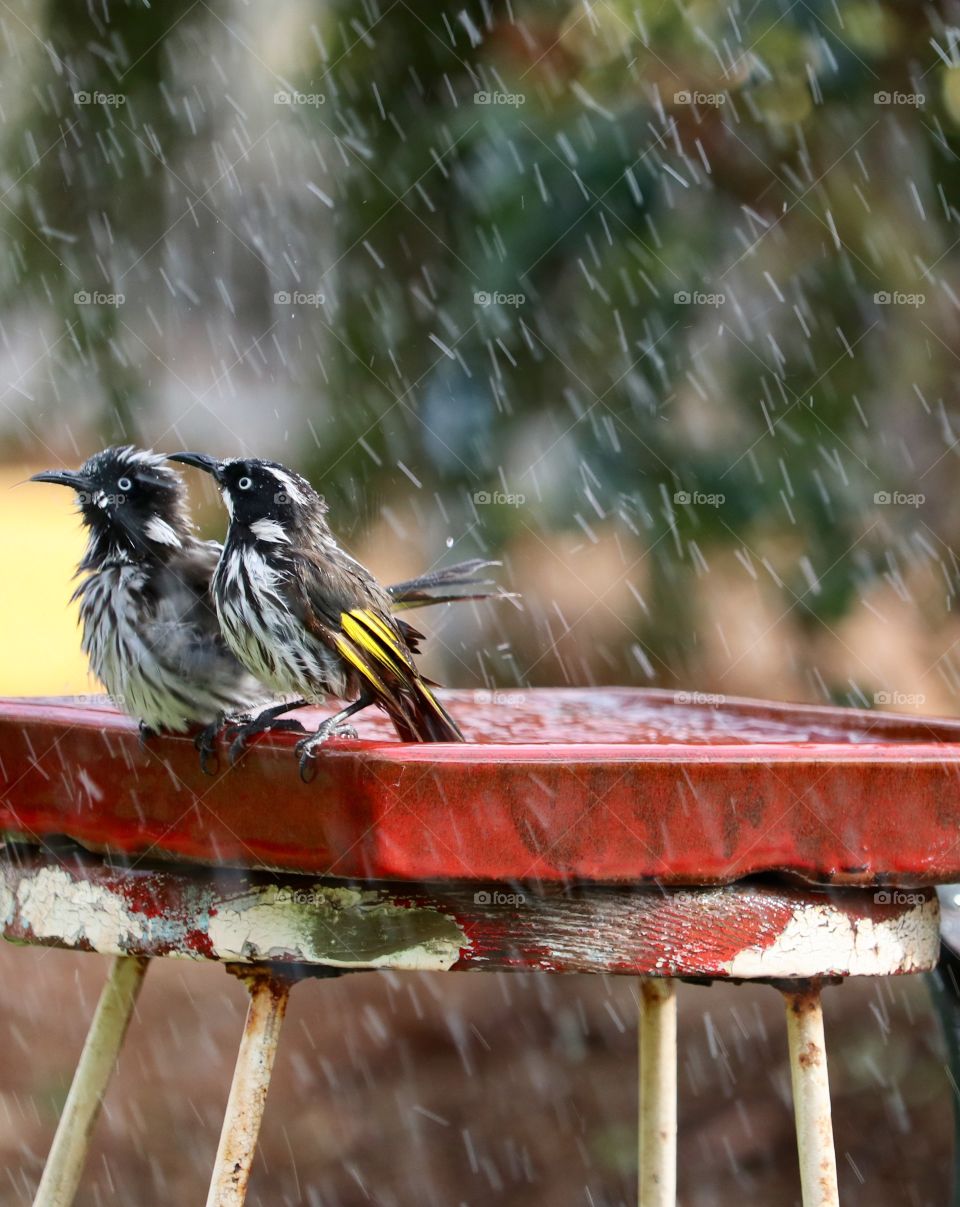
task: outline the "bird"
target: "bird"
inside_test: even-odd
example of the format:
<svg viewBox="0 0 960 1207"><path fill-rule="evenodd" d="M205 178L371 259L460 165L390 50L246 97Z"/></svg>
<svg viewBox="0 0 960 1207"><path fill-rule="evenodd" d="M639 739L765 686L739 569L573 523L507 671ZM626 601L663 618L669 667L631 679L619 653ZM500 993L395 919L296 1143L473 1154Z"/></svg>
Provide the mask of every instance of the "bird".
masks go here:
<svg viewBox="0 0 960 1207"><path fill-rule="evenodd" d="M275 461L256 458L219 459L203 453L185 451L170 455L171 460L201 469L215 479L230 517L225 543L213 578L213 594L223 635L242 664L271 690L316 702L331 696L352 701L295 745L304 780L321 745L334 733L355 734L346 722L362 709L376 703L388 714L402 740L424 742L464 742L460 727L431 690L434 685L419 674L414 661L423 634L392 614L392 596L369 571L339 546L327 521L327 503L304 477Z"/></svg>
<svg viewBox="0 0 960 1207"><path fill-rule="evenodd" d="M232 741L231 756L235 759L249 737L270 728L306 732L298 722L278 715L294 708L296 701L280 701L264 711L262 706L275 697L242 664L222 635L210 586L222 550L219 542L198 540L188 513L184 482L162 454L128 445L107 448L91 456L78 470L50 469L33 475L30 480L72 487L88 534L87 547L76 574L82 579L72 598L79 599L83 649L93 672L119 706L139 720L143 740L162 732L182 733L200 725L195 743L207 759L218 731L226 725ZM388 587L392 607L399 609L452 601L488 598L490 581L476 577L492 562L474 559ZM248 710L262 709L255 719Z"/></svg>
<svg viewBox="0 0 960 1207"><path fill-rule="evenodd" d="M100 450L76 470L50 469L33 475L31 480L73 488L88 535L87 547L76 574L82 579L72 598L79 599L83 647L91 669L118 706L138 720L143 742L163 732L180 733L199 727L195 740L205 770L211 770L217 734L224 728L230 741L230 759L236 761L251 736L272 729L306 733L300 722L279 715L294 710L297 701L279 701L244 667L222 636L210 585L222 549L219 542L199 540L194 534L183 480L162 454L128 445ZM492 562L476 558L388 587L392 607L398 610L454 601L490 598L491 580L478 577Z"/></svg>
<svg viewBox="0 0 960 1207"><path fill-rule="evenodd" d="M163 732L182 733L198 725L209 728L225 715L234 716L264 704L271 698L261 682L238 659L222 635L209 587L220 553L220 544L197 539L189 516L183 479L159 453L129 445L106 448L90 457L77 470L53 469L34 474L30 480L73 488L87 535L86 549L76 572L80 580L71 601L79 599L82 645L91 669L119 706L139 721L142 741Z"/></svg>

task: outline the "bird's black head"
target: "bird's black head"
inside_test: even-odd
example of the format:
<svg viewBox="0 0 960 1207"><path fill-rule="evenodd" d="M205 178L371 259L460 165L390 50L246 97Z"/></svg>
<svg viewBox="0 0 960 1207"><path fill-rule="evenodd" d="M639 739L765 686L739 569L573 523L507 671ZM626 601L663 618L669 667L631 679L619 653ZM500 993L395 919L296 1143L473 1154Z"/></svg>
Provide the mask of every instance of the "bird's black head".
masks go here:
<svg viewBox="0 0 960 1207"><path fill-rule="evenodd" d="M268 543L295 543L325 528L326 503L304 477L276 462L255 458L218 460L205 454L184 452L172 455L170 459L200 468L213 476L219 487L231 519L231 535L246 536Z"/></svg>
<svg viewBox="0 0 960 1207"><path fill-rule="evenodd" d="M134 561L154 557L165 559L191 535L191 525L186 509L184 488L180 475L166 464L164 456L130 446L108 448L91 456L78 470L48 470L32 476L31 480L69 486L75 491L83 521L89 530L90 540L81 569L94 568L110 557Z"/></svg>

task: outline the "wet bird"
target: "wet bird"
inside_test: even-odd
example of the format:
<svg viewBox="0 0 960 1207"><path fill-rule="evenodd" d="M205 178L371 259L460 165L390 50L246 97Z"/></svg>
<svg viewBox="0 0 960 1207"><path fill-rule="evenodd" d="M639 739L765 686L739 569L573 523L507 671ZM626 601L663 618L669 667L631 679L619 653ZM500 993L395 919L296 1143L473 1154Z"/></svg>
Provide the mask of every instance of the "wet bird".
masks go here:
<svg viewBox="0 0 960 1207"><path fill-rule="evenodd" d="M279 715L295 708L297 701L281 701L260 712L275 697L244 667L223 638L210 588L221 550L219 542L197 540L187 510L183 478L159 454L125 445L97 452L77 470L46 470L30 479L73 488L88 535L87 548L76 573L82 579L72 598L79 599L83 649L93 672L120 707L139 720L144 739L163 731L179 733L202 726L196 742L207 763L220 727L228 727L233 759L239 755L249 737L271 728L306 733L297 721ZM477 577L490 563L475 559L387 588L395 609L453 601L489 598L488 582Z"/></svg>
<svg viewBox="0 0 960 1207"><path fill-rule="evenodd" d="M353 732L346 723L353 714L375 703L388 713L403 741L463 742L459 727L418 672L413 659L422 635L405 621L392 616L392 594L338 545L328 524L326 503L303 477L275 462L253 458L220 460L199 452L175 453L170 460L197 467L215 478L230 516L228 532L213 581L213 593L224 638L247 669L272 690L316 703L328 696L353 700L296 745L303 776L320 745L334 733ZM407 586L417 595L417 580Z"/></svg>
<svg viewBox="0 0 960 1207"><path fill-rule="evenodd" d="M271 695L241 663L223 638L210 592L210 582L220 554L218 543L201 541L193 534L182 477L152 451L126 446L108 448L90 457L78 470L49 470L33 475L32 481L58 484L74 489L88 539L77 573L81 580L72 598L79 599L82 642L91 670L123 709L139 720L144 739L162 731L182 733L196 726L212 726L225 714L233 715L267 703Z"/></svg>

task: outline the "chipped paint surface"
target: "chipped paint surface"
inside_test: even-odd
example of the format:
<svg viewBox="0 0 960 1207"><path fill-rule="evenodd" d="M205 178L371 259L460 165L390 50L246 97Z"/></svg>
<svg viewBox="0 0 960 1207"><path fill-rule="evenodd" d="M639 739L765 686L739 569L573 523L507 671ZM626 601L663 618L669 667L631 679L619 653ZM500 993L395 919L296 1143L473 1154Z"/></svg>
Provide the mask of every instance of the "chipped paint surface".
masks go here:
<svg viewBox="0 0 960 1207"><path fill-rule="evenodd" d="M422 906L398 904L380 891L310 884L296 891L277 885L252 885L239 894L217 892L216 882L199 877L177 910L160 908L134 902L120 888L76 876L62 867L46 865L19 876L13 889L8 881L0 885L0 923L34 940L119 954L144 948L186 958L210 958L229 962L284 961L340 967L444 971L456 963L468 940L456 922L439 911Z"/></svg>
<svg viewBox="0 0 960 1207"><path fill-rule="evenodd" d="M457 960L467 938L452 919L436 911L398 906L376 890L314 885L304 894L309 900L284 900L285 890L272 885L219 905L207 928L217 958L229 961L269 960L292 949L303 954L303 960L339 967L387 967L429 971L447 971Z"/></svg>
<svg viewBox="0 0 960 1207"><path fill-rule="evenodd" d="M137 930L119 898L104 887L88 881L76 881L62 868L51 866L39 870L34 876L19 883L13 904L19 917L26 921L37 938L62 940L72 947L85 942L98 951L114 951L120 955Z"/></svg>
<svg viewBox="0 0 960 1207"><path fill-rule="evenodd" d="M560 892L547 886L491 886L478 892L470 882L415 885L327 880L188 866L122 869L82 855L63 863L22 847L0 859L0 928L8 939L114 953L226 961L320 964L343 969L469 970L526 969L543 971L772 980L859 975L893 975L930 970L938 957L938 904L933 890L817 890L784 883L666 891L581 886Z"/></svg>
<svg viewBox="0 0 960 1207"><path fill-rule="evenodd" d="M890 918L852 917L839 911L829 904L800 906L773 941L767 946L749 947L737 953L727 964L728 976L745 979L817 977L829 974L883 976L895 971L919 971L935 967L939 952L939 906L936 898L932 897L913 907L890 909Z"/></svg>

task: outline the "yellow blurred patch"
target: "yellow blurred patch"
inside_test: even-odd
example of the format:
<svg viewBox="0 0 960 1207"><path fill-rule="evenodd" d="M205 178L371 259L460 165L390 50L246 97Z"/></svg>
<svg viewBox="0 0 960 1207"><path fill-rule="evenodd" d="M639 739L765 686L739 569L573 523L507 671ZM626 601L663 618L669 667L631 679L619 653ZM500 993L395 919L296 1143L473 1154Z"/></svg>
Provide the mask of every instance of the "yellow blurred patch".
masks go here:
<svg viewBox="0 0 960 1207"><path fill-rule="evenodd" d="M0 466L0 545L7 570L0 596L0 631L3 635L3 655L0 659L0 695L76 694L102 690L90 675L80 645L77 604L69 602L75 584L72 577L85 545L72 491L64 487L36 483L15 485L46 466Z"/></svg>
<svg viewBox="0 0 960 1207"><path fill-rule="evenodd" d="M944 71L941 76L942 84L942 95L944 104L951 118L955 124L960 124L960 68L951 68Z"/></svg>

